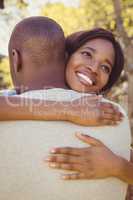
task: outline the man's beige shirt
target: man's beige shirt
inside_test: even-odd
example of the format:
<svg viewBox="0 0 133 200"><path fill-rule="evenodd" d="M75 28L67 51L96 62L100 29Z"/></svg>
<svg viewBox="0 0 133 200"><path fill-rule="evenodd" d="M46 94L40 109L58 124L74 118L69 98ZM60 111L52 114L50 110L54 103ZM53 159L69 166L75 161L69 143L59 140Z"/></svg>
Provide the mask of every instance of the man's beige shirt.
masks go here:
<svg viewBox="0 0 133 200"><path fill-rule="evenodd" d="M115 178L110 178L98 180L86 180L66 181L60 180L60 173L64 173L64 171L55 170L48 168L47 164L42 161L47 157L49 151L52 147L61 146L83 147L87 145L75 138L75 132L80 132L88 134L101 140L102 141L117 154L120 155L129 160L130 154L130 144L131 142L129 125L127 116L124 113L125 116L122 122L118 126L90 127L84 127L67 122L53 121L22 121L0 122L0 200L125 200L127 184ZM70 90L58 89L48 89L50 90L38 91L34 91L20 95L30 98L35 98L59 101L71 101L84 95ZM120 106L119 109L124 112ZM32 100L31 105L30 109L32 109Z"/></svg>

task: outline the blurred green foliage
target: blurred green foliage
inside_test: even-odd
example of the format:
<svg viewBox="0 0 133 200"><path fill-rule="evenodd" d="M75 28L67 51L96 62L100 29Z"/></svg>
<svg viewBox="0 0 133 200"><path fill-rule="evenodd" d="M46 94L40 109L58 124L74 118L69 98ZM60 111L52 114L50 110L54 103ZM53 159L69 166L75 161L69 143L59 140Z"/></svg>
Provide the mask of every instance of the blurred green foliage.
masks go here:
<svg viewBox="0 0 133 200"><path fill-rule="evenodd" d="M5 58L1 60L0 63L0 89L2 89L11 88L12 86L12 82L10 74L9 63L9 62L8 58Z"/></svg>
<svg viewBox="0 0 133 200"><path fill-rule="evenodd" d="M42 8L42 15L50 17L54 19L62 26L65 33L66 34L68 34L75 31L85 29L89 29L93 27L100 27L107 28L113 31L117 30L116 29L116 24L114 10L112 2L112 0L102 0L104 1L98 0L81 0L80 3L80 7L70 7L66 6L62 3L46 4L44 8ZM122 0L122 14L124 25L129 36L133 36L133 1L129 0Z"/></svg>
<svg viewBox="0 0 133 200"><path fill-rule="evenodd" d="M72 32L76 31L85 27L85 25L84 20L82 20L84 16L84 9L72 7L65 6L64 4L60 3L56 3L52 4L48 3L42 10L41 14L45 16L47 16L54 19L61 25L65 33L66 34L70 34Z"/></svg>

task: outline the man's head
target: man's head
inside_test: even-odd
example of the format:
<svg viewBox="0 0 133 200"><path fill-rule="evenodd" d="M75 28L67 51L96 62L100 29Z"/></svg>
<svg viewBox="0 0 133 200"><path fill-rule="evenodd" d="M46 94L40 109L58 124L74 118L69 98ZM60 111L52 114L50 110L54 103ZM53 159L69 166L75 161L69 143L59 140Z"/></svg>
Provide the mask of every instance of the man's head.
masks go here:
<svg viewBox="0 0 133 200"><path fill-rule="evenodd" d="M53 20L49 18L45 17L32 17L30 18L26 18L16 25L12 33L9 43L9 53L10 65L11 73L14 85L18 90L18 92L23 92L19 89L23 87L23 91L27 90L38 89L42 89L45 87L65 87L65 39L64 34L60 26Z"/></svg>

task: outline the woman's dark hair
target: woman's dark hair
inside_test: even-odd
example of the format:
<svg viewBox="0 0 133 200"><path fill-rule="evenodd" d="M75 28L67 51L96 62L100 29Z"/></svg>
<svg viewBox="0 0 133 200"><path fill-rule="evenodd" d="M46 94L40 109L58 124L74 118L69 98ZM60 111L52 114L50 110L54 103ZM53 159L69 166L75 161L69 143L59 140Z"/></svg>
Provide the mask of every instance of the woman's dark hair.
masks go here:
<svg viewBox="0 0 133 200"><path fill-rule="evenodd" d="M99 38L105 39L111 42L113 45L115 52L115 58L114 65L112 69L112 71L110 75L108 83L102 88L101 92L104 92L109 90L114 84L120 76L121 73L124 67L124 57L122 49L120 45L116 40L113 34L109 31L105 29L101 28L97 28L89 31L84 31L76 32L70 35L66 38L66 50L68 54L69 59L71 55L78 49L83 45L90 40L94 39Z"/></svg>

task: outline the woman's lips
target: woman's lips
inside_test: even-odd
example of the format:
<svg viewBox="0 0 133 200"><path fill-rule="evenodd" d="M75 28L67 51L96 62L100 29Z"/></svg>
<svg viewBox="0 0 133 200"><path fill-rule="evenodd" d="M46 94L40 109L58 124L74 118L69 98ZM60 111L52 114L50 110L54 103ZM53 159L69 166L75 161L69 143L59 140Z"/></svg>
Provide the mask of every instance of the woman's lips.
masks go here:
<svg viewBox="0 0 133 200"><path fill-rule="evenodd" d="M95 84L95 81L91 79L91 78L84 74L80 72L78 72L76 73L80 81L81 81L86 85L91 86Z"/></svg>

